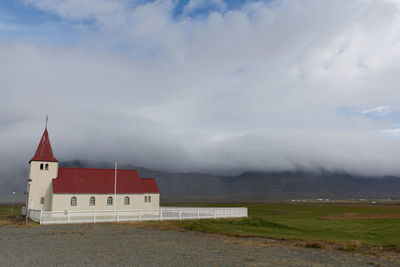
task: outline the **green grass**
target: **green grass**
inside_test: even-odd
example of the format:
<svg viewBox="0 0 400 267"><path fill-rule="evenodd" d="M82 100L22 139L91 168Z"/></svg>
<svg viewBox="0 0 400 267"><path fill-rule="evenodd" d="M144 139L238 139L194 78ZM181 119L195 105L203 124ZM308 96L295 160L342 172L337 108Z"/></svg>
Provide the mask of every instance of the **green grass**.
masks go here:
<svg viewBox="0 0 400 267"><path fill-rule="evenodd" d="M11 205L9 206L0 206L0 216L7 216L11 215ZM18 206L14 206L13 213L15 215L21 215L21 207L19 204Z"/></svg>
<svg viewBox="0 0 400 267"><path fill-rule="evenodd" d="M338 243L348 243L373 246L380 246L396 248L400 248L400 218L390 218L393 214L400 215L400 205L382 205L348 204L340 203L342 204L256 204L242 205L248 207L249 218L229 220L228 219L210 220L198 220L174 222L173 223L186 229L205 232L220 233L231 235L261 237L280 239L295 239L309 241L324 241ZM336 219L321 219L322 217L342 214L344 213L352 213L358 215L356 218ZM383 218L366 218L370 216L383 216ZM217 205L220 206L230 206L228 205ZM197 206L207 206L203 204Z"/></svg>

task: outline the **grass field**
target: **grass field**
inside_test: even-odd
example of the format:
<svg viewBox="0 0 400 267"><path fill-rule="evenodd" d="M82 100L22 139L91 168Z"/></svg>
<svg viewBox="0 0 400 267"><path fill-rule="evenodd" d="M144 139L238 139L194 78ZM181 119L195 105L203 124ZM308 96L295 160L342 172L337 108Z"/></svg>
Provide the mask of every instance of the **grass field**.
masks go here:
<svg viewBox="0 0 400 267"><path fill-rule="evenodd" d="M400 251L400 204L382 204L328 203L287 203L285 204L236 204L232 205L210 204L190 204L178 206L243 206L248 207L249 217L245 219L196 220L163 222L165 224L171 224L189 230L212 233L218 233L239 236L263 237L277 239L309 241L310 246L322 248L331 243L343 245L343 249L356 250L362 246L378 247ZM9 219L10 207L0 205L0 225L10 224L14 221ZM21 207L16 207L13 212L17 215L21 213ZM152 222L156 225L160 222Z"/></svg>
<svg viewBox="0 0 400 267"><path fill-rule="evenodd" d="M248 207L249 218L240 220L207 220L174 222L174 224L189 230L205 232L220 233L239 236L264 237L278 239L292 239L310 241L320 241L347 244L346 249L352 250L364 245L398 250L400 246L400 204L375 205L367 204L293 204L289 204L254 204L242 205ZM324 243L314 243L316 247L323 247Z"/></svg>
<svg viewBox="0 0 400 267"><path fill-rule="evenodd" d="M0 216L7 216L11 215L11 206L7 206L1 205L0 208ZM21 206L19 205L17 206L15 206L13 210L14 215L20 215L21 213Z"/></svg>

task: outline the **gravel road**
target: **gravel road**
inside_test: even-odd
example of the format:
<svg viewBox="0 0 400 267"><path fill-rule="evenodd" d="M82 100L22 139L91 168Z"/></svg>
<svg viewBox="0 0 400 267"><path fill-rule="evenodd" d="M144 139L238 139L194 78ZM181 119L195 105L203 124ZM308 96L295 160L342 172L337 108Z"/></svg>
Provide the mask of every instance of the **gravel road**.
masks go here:
<svg viewBox="0 0 400 267"><path fill-rule="evenodd" d="M389 253L382 257L358 254L344 251L315 249L283 245L277 244L274 240L239 238L172 230L162 230L135 226L134 224L98 224L94 225L68 225L36 226L28 228L9 226L0 226L0 266L400 266L400 253Z"/></svg>

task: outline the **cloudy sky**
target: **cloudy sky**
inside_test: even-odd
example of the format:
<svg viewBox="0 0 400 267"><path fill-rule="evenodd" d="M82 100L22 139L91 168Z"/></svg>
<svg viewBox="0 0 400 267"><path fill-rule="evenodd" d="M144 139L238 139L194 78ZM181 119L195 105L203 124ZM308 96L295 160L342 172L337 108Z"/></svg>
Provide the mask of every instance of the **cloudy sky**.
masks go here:
<svg viewBox="0 0 400 267"><path fill-rule="evenodd" d="M394 0L250 0L211 0L207 1L193 0L1 0L0 5L0 178L2 193L26 179L29 159L33 156L44 128L45 116L49 114L49 132L55 154L60 161L79 160L118 162L167 171L198 171L218 173L235 173L248 170L273 170L322 169L368 175L400 175L400 0Z"/></svg>

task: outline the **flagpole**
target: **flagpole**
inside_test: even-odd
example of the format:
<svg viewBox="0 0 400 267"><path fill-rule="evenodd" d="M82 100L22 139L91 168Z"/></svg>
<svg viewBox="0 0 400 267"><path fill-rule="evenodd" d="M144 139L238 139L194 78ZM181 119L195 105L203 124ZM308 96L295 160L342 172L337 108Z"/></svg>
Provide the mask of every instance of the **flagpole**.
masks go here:
<svg viewBox="0 0 400 267"><path fill-rule="evenodd" d="M114 188L114 210L116 210L117 200L116 190L117 186L117 162L115 162L115 173Z"/></svg>

